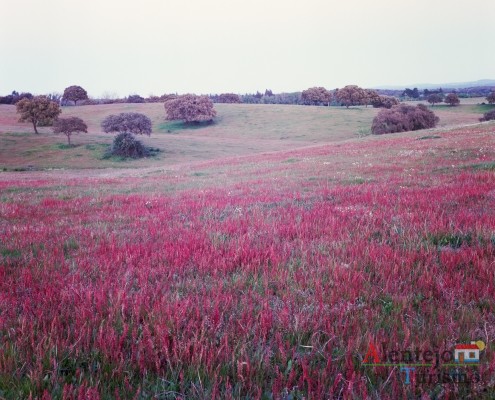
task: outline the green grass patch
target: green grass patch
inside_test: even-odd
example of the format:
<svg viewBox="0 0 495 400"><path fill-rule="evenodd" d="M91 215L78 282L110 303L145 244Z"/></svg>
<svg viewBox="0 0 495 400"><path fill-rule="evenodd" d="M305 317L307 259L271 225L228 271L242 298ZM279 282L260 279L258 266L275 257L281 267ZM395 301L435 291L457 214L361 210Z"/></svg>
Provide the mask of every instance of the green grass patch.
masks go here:
<svg viewBox="0 0 495 400"><path fill-rule="evenodd" d="M495 105L485 104L479 104L471 106L472 111L478 113L485 113L494 109L495 109Z"/></svg>
<svg viewBox="0 0 495 400"><path fill-rule="evenodd" d="M21 257L21 251L17 249L11 249L5 248L0 250L0 254L5 258L17 258Z"/></svg>
<svg viewBox="0 0 495 400"><path fill-rule="evenodd" d="M495 162L487 162L489 163L484 163L474 164L467 166L463 167L466 168L467 168L475 170L488 171L495 171Z"/></svg>
<svg viewBox="0 0 495 400"><path fill-rule="evenodd" d="M186 123L181 121L168 121L170 122L165 122L158 125L158 130L162 132L171 133L177 133L183 130L192 130L201 129L212 124L211 122Z"/></svg>
<svg viewBox="0 0 495 400"><path fill-rule="evenodd" d="M423 136L417 139L418 140L437 139L439 139L443 137L436 135L426 135L428 136Z"/></svg>
<svg viewBox="0 0 495 400"><path fill-rule="evenodd" d="M464 245L471 245L473 239L470 233L465 234L459 233L460 234L450 233L440 233L436 234L432 234L427 237L428 242L438 247L449 247L453 249L457 249Z"/></svg>

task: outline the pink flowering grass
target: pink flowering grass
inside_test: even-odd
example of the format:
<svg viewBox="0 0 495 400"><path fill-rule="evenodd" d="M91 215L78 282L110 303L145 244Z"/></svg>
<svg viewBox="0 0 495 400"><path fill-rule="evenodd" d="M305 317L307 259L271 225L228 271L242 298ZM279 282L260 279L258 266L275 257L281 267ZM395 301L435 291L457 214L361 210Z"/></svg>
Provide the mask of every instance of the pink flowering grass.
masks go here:
<svg viewBox="0 0 495 400"><path fill-rule="evenodd" d="M83 399L186 398L361 399L434 398L440 390L445 398L493 396L495 315L495 189L493 132L466 130L441 133L442 139L395 138L373 139L368 144L350 143L195 166L206 175L194 175L194 171L167 172L129 178L38 176L24 181L2 178L0 211L0 395L6 398ZM476 385L406 386L399 371L361 365L370 343L387 343L390 348L452 349L455 344L483 339L487 344L479 369L483 381Z"/></svg>

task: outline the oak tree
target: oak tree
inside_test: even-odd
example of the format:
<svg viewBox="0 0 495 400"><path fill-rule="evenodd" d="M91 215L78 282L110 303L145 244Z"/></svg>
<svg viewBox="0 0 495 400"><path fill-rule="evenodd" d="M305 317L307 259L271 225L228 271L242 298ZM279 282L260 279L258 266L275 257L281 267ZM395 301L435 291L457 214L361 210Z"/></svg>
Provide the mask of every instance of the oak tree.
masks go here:
<svg viewBox="0 0 495 400"><path fill-rule="evenodd" d="M460 104L460 101L456 93L448 93L443 101L451 106L456 106Z"/></svg>
<svg viewBox="0 0 495 400"><path fill-rule="evenodd" d="M166 120L181 120L187 123L198 122L210 122L215 118L216 114L212 100L207 96L200 96L192 94L187 94L176 97L178 98L169 100L164 103L164 107L167 115Z"/></svg>
<svg viewBox="0 0 495 400"><path fill-rule="evenodd" d="M364 89L361 88L355 85L348 85L343 88L337 90L335 94L336 100L348 108L353 105L359 105L363 104L363 101L366 95Z"/></svg>
<svg viewBox="0 0 495 400"><path fill-rule="evenodd" d="M52 127L54 133L62 133L67 136L68 141L68 145L71 146L71 134L81 132L87 133L87 126L85 122L81 118L77 117L69 117L65 118L59 118L53 122L53 129Z"/></svg>
<svg viewBox="0 0 495 400"><path fill-rule="evenodd" d="M70 101L74 101L74 105L77 105L77 101L83 100L87 100L88 96L86 90L79 86L75 85L72 86L68 87L64 90L64 92L62 98L64 102Z"/></svg>
<svg viewBox="0 0 495 400"><path fill-rule="evenodd" d="M443 100L442 96L440 94L434 93L429 95L428 94L427 101L433 106L437 103L441 103Z"/></svg>
<svg viewBox="0 0 495 400"><path fill-rule="evenodd" d="M102 121L101 126L104 132L108 133L115 132L122 133L143 134L150 135L152 131L152 122L146 115L134 112L127 113L121 113L118 115L109 115Z"/></svg>
<svg viewBox="0 0 495 400"><path fill-rule="evenodd" d="M323 104L330 105L332 98L332 93L323 87L313 87L302 91L301 96L303 104L312 105L318 105Z"/></svg>
<svg viewBox="0 0 495 400"><path fill-rule="evenodd" d="M59 104L50 100L47 96L36 96L32 98L25 98L16 103L16 110L20 115L19 122L28 122L32 123L35 133L39 133L37 129L38 126L47 126L51 125L61 112Z"/></svg>
<svg viewBox="0 0 495 400"><path fill-rule="evenodd" d="M495 91L491 92L486 98L486 100L487 100L489 104L491 104L495 103Z"/></svg>

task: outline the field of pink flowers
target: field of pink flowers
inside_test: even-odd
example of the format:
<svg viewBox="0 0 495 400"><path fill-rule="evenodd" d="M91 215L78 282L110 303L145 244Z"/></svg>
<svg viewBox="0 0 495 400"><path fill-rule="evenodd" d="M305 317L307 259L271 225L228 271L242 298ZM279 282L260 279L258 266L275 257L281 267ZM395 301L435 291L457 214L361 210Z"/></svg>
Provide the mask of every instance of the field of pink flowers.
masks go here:
<svg viewBox="0 0 495 400"><path fill-rule="evenodd" d="M223 398L264 399L414 399L494 398L495 377L495 136L493 124L478 128L439 132L429 136L406 134L201 164L192 171L156 171L143 177L71 177L55 173L2 174L0 185L0 398L85 399L206 399ZM399 366L368 366L362 364L371 343L400 351L407 349L443 351L473 340L483 340L487 345L476 368L480 380L462 383L406 381ZM427 370L435 375L441 366Z"/></svg>

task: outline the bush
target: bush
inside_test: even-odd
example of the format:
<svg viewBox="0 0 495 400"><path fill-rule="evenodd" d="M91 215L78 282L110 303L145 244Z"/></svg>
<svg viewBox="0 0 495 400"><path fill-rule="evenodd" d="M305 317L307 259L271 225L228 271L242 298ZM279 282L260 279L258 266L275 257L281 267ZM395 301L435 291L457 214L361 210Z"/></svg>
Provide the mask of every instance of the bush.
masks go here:
<svg viewBox="0 0 495 400"><path fill-rule="evenodd" d="M128 96L127 101L127 103L145 103L145 99L139 95L135 94L136 95L132 95Z"/></svg>
<svg viewBox="0 0 495 400"><path fill-rule="evenodd" d="M216 115L212 100L207 96L199 96L192 94L185 94L187 95L182 95L170 100L167 100L164 105L167 115L166 120L181 120L188 123L212 122Z"/></svg>
<svg viewBox="0 0 495 400"><path fill-rule="evenodd" d="M392 107L391 109L385 109L380 111L373 121L371 130L373 134L380 134L402 132L431 128L435 127L439 119L432 111L428 110L425 105L420 104L415 107L404 104L400 104Z"/></svg>
<svg viewBox="0 0 495 400"><path fill-rule="evenodd" d="M399 104L399 100L396 98L392 96L377 96L372 99L371 103L374 108L385 108L389 109L393 107L394 106Z"/></svg>
<svg viewBox="0 0 495 400"><path fill-rule="evenodd" d="M133 134L126 132L116 135L113 141L112 145L106 156L118 156L128 158L141 158L147 156L148 152L146 148Z"/></svg>
<svg viewBox="0 0 495 400"><path fill-rule="evenodd" d="M495 120L495 109L488 112L487 111L481 119L480 117L480 121L486 121Z"/></svg>

